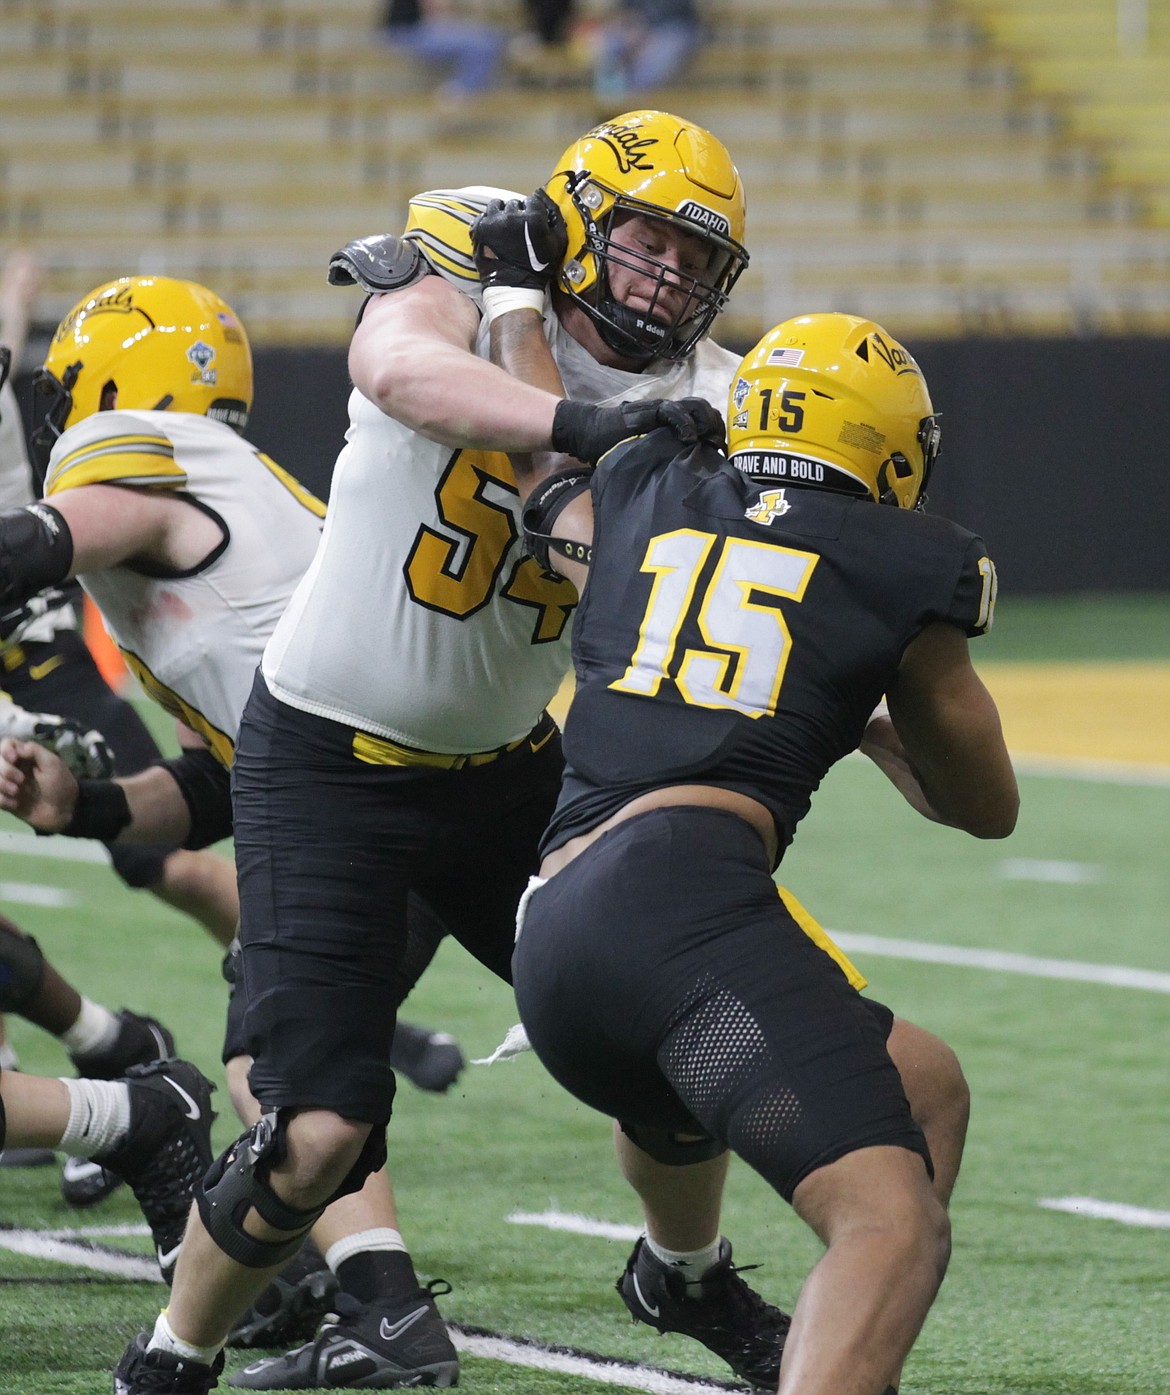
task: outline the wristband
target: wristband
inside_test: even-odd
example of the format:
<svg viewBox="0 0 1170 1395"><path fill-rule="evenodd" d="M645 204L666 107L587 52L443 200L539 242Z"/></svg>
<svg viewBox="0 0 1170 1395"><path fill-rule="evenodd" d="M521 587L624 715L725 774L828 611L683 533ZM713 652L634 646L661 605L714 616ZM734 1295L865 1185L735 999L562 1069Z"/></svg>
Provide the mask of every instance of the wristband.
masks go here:
<svg viewBox="0 0 1170 1395"><path fill-rule="evenodd" d="M104 842L112 842L131 821L131 814L124 788L113 780L99 779L79 779L78 793L70 823L59 831L65 836L94 839Z"/></svg>
<svg viewBox="0 0 1170 1395"><path fill-rule="evenodd" d="M483 288L482 297L484 315L489 324L496 318L513 310L530 309L543 316L545 304L546 291L528 288L500 286L491 286Z"/></svg>

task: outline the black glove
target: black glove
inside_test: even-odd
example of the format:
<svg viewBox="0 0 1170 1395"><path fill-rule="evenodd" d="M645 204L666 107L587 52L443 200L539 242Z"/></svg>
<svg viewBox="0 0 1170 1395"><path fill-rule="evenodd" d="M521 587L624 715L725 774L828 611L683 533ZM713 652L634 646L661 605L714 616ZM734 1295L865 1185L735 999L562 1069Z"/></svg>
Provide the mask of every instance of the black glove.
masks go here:
<svg viewBox="0 0 1170 1395"><path fill-rule="evenodd" d="M563 218L558 208L542 189L523 199L493 200L470 228L476 266L484 288L497 286L545 290L559 270L567 249L567 234Z"/></svg>
<svg viewBox="0 0 1170 1395"><path fill-rule="evenodd" d="M664 426L672 431L683 445L707 444L721 451L725 443L724 423L720 413L702 398L686 398L675 401L657 399L622 403L613 408L566 400L560 401L554 413L552 439L553 449L569 454L586 463L595 464L609 450L623 440Z"/></svg>

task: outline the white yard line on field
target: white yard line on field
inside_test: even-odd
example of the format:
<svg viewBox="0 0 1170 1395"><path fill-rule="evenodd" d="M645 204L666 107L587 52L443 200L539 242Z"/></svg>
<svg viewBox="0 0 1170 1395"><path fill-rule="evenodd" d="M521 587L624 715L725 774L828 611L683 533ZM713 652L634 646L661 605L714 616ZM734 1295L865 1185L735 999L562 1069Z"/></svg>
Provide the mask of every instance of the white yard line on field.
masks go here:
<svg viewBox="0 0 1170 1395"><path fill-rule="evenodd" d="M77 895L60 888L37 883L0 881L0 904L9 903L54 908L75 907L78 903Z"/></svg>
<svg viewBox="0 0 1170 1395"><path fill-rule="evenodd" d="M998 862L996 869L997 875L1006 880L1023 880L1062 884L1088 884L1102 881L1104 874L1103 868L1096 864L1050 859L1012 858Z"/></svg>
<svg viewBox="0 0 1170 1395"><path fill-rule="evenodd" d="M563 1213L552 1209L541 1212L512 1212L505 1218L508 1222L519 1225L534 1226L608 1239L634 1241L644 1232L641 1227L625 1224L612 1223L593 1219L576 1213Z"/></svg>
<svg viewBox="0 0 1170 1395"><path fill-rule="evenodd" d="M584 1377L600 1383L648 1392L652 1395L700 1395L704 1392L726 1391L730 1384L714 1383L566 1348L550 1347L449 1324L452 1340L459 1350L470 1355L506 1362L515 1365Z"/></svg>
<svg viewBox="0 0 1170 1395"><path fill-rule="evenodd" d="M0 830L0 853L87 863L108 864L109 854L101 843L85 839L78 839L55 836L40 837L35 834L5 830Z"/></svg>
<svg viewBox="0 0 1170 1395"><path fill-rule="evenodd" d="M962 947L830 930L831 937L846 952L971 968L1166 993L1170 993L1170 973L1073 960L1054 959L993 950Z"/></svg>
<svg viewBox="0 0 1170 1395"><path fill-rule="evenodd" d="M81 1232L14 1230L0 1229L0 1248L35 1258L50 1260L123 1278L162 1283L161 1274L156 1260L149 1257L120 1254L98 1245L65 1238L70 1235L79 1236ZM147 1233L145 1226L119 1229L117 1233Z"/></svg>
<svg viewBox="0 0 1170 1395"><path fill-rule="evenodd" d="M1018 773L1032 776L1060 778L1134 786L1170 787L1170 769L1164 765L1148 764L1144 762L1079 758L1061 758L1022 754L1012 751L1012 763Z"/></svg>
<svg viewBox="0 0 1170 1395"><path fill-rule="evenodd" d="M1145 1228L1170 1229L1170 1211L1155 1210L1122 1203L1102 1201L1093 1197L1070 1197L1041 1199L1038 1203L1040 1207L1096 1219L1110 1220L1124 1225Z"/></svg>

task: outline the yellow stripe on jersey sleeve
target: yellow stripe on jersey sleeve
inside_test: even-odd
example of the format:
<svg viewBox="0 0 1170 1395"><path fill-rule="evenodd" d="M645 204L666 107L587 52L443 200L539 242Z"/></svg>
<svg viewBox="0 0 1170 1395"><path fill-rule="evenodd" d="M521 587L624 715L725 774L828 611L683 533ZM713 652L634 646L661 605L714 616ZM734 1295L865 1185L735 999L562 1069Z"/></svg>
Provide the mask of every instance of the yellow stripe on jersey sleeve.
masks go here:
<svg viewBox="0 0 1170 1395"><path fill-rule="evenodd" d="M478 284L479 279L474 260L470 235L470 224L483 210L484 204L439 192L421 195L410 201L408 221L404 236L417 243L427 260L435 269L456 279Z"/></svg>
<svg viewBox="0 0 1170 1395"><path fill-rule="evenodd" d="M187 483L186 471L175 461L173 443L164 435L144 433L109 437L69 452L54 464L47 478L45 492L48 497L68 489L103 483L127 483L145 487L180 488Z"/></svg>
<svg viewBox="0 0 1170 1395"><path fill-rule="evenodd" d="M777 890L782 902L800 929L839 966L852 986L859 991L866 987L867 981L838 946L789 890L778 885Z"/></svg>
<svg viewBox="0 0 1170 1395"><path fill-rule="evenodd" d="M327 505L308 490L295 478L264 453L256 451L257 457L273 475L294 497L302 506L319 518L324 518L327 511Z"/></svg>

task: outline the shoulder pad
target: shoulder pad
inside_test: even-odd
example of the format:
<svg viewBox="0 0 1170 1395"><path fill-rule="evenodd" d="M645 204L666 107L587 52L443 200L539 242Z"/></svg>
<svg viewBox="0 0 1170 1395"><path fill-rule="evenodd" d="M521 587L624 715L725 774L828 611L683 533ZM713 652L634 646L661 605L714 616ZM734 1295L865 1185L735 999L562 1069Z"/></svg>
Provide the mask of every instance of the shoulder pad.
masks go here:
<svg viewBox="0 0 1170 1395"><path fill-rule="evenodd" d="M469 186L464 188L431 190L415 196L409 202L405 238L418 247L433 271L479 302L481 291L479 275L475 262L470 230L472 224L494 199L507 200L518 197L513 192L491 186Z"/></svg>
<svg viewBox="0 0 1170 1395"><path fill-rule="evenodd" d="M429 268L417 246L393 234L380 234L352 241L331 257L328 270L328 284L342 286L358 285L370 293L393 291L413 284L429 273Z"/></svg>

